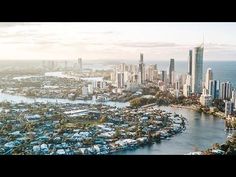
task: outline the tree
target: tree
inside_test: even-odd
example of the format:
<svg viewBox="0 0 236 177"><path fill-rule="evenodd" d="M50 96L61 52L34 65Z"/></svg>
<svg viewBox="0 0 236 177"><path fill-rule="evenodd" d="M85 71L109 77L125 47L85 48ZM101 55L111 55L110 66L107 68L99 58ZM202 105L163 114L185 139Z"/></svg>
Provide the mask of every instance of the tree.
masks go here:
<svg viewBox="0 0 236 177"><path fill-rule="evenodd" d="M121 130L117 129L116 128L114 136L115 138L119 138L121 135L120 131Z"/></svg>
<svg viewBox="0 0 236 177"><path fill-rule="evenodd" d="M98 121L101 123L105 123L107 121L107 117L106 116L102 116L100 120Z"/></svg>
<svg viewBox="0 0 236 177"><path fill-rule="evenodd" d="M130 101L130 105L133 107L137 107L136 108L140 106L141 104L141 98L135 98Z"/></svg>

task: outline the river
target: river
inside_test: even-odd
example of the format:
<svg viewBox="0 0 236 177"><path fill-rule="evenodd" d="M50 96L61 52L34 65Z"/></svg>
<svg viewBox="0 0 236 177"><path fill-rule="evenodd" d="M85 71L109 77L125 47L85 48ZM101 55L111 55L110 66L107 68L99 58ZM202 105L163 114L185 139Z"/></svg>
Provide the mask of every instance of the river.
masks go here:
<svg viewBox="0 0 236 177"><path fill-rule="evenodd" d="M115 153L121 155L160 155L164 154L175 155L187 154L187 153L199 150L203 150L209 148L212 144L217 143L224 143L227 137L227 133L224 130L224 120L221 119L214 116L205 114L206 113L201 113L188 109L168 107L161 106L160 109L165 110L169 112L174 112L182 115L187 118L188 122L186 126L186 130L179 134L175 135L168 140L163 140L159 143L156 143L152 145L139 148L135 150L126 151Z"/></svg>
<svg viewBox="0 0 236 177"><path fill-rule="evenodd" d="M161 106L160 109L165 110L169 112L174 112L182 115L187 118L188 122L186 126L186 130L179 134L175 135L168 140L162 140L161 143L156 143L150 146L141 147L135 150L125 151L114 153L121 155L147 155L170 154L185 154L194 151L198 149L203 150L209 148L212 144L217 143L222 143L226 141L227 134L224 130L224 120L221 119L214 116L205 114L206 113L201 113L188 109L168 107ZM77 103L96 104L100 104L94 100L82 101L84 100L76 100L74 101L66 99L61 99L39 98L34 99L21 96L16 96L3 93L0 93L0 101L6 101L18 103L23 102L30 103L39 102L62 103ZM124 107L129 105L129 103L124 103L108 101L109 102L103 102L103 104L112 106L116 106L120 108Z"/></svg>
<svg viewBox="0 0 236 177"><path fill-rule="evenodd" d="M129 102L119 102L113 101L99 102L94 99L92 100L73 100L63 99L45 98L30 98L23 96L16 95L12 95L0 92L0 102L5 101L7 101L15 103L19 103L23 102L28 103L40 102L45 103L65 103L78 104L76 103L85 104L102 104L111 106L115 106L119 108L120 108L124 107L129 106Z"/></svg>

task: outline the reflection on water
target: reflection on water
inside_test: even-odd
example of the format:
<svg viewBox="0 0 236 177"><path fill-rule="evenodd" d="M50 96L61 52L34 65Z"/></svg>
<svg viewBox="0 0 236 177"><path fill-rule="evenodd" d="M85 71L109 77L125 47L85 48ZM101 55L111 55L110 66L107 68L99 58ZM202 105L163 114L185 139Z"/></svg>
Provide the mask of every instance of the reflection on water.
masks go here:
<svg viewBox="0 0 236 177"><path fill-rule="evenodd" d="M225 142L227 135L224 130L224 120L218 118L213 116L187 109L176 108L168 107L161 107L159 108L170 112L174 112L182 115L187 118L188 121L186 129L183 133L178 134L174 136L169 140L162 140L161 143L154 144L150 147L146 146L135 150L115 153L118 154L142 155L167 154L185 154L189 152L199 150L203 150L209 148L212 144L217 143L221 143Z"/></svg>

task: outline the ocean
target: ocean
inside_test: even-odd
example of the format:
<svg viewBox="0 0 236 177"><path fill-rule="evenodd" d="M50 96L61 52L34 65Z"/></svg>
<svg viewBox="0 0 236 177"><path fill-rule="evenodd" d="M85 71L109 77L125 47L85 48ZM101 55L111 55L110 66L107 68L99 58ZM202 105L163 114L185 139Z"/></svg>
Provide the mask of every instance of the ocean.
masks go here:
<svg viewBox="0 0 236 177"><path fill-rule="evenodd" d="M205 80L205 76L207 68L211 68L213 72L213 77L215 80L226 81L230 81L235 88L236 86L236 61L204 61L203 69L204 73L203 77ZM175 69L177 73L187 73L188 67L188 63L184 61L175 61ZM158 70L167 70L168 72L169 62L170 61L151 61L146 64L157 64L157 66Z"/></svg>
<svg viewBox="0 0 236 177"><path fill-rule="evenodd" d="M236 61L204 61L204 79L207 68L212 68L213 72L213 78L217 80L224 81L230 81L235 88L236 86ZM130 64L138 64L138 59L137 62L134 60L126 60L128 61L120 60L111 60L107 61L103 60L95 61L94 62L83 60L84 66L83 68L91 68L95 69L106 70L112 68L112 64L118 64L122 62L124 62ZM27 67L36 68L42 65L42 60L35 60L27 61L25 60L19 61L13 60L15 61L1 61L0 59L0 70L6 68L17 67L19 68L27 66ZM169 64L169 60L165 61L156 60L150 61L144 61L145 64L157 64L158 70L166 70L168 71ZM188 65L187 61L175 61L175 69L177 73L187 73ZM58 61L58 63L62 63L65 61Z"/></svg>

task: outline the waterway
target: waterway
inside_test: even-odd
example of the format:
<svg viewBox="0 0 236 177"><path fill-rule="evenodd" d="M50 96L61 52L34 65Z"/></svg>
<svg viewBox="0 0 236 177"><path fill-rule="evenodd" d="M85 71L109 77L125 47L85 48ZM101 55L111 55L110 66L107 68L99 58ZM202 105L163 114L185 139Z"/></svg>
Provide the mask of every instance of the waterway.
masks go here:
<svg viewBox="0 0 236 177"><path fill-rule="evenodd" d="M186 117L188 122L186 126L186 130L183 132L174 136L167 140L163 140L159 143L154 143L153 145L141 147L135 150L131 150L115 153L121 155L162 155L166 154L171 155L177 155L186 154L193 151L204 150L210 147L215 143L224 143L227 137L228 133L224 131L225 126L224 125L224 120L221 119L214 116L203 113L200 113L193 110L180 108L166 107L162 106L160 109L165 110L169 112L174 112L183 116Z"/></svg>
<svg viewBox="0 0 236 177"><path fill-rule="evenodd" d="M161 106L160 109L170 112L179 114L187 118L186 130L183 132L174 136L167 140L162 140L161 143L156 143L150 146L141 147L135 150L125 151L114 153L121 155L148 155L171 154L184 154L195 151L202 150L209 148L212 144L217 143L221 143L225 142L228 134L224 129L224 120L223 120L212 115L197 112L193 110L180 108ZM59 103L65 103L98 104L102 104L94 99L85 101L81 100L76 100L74 101L66 99L35 98L35 99L22 96L18 96L2 93L0 93L0 101L7 101L17 103L25 102L28 103L40 102ZM120 108L128 106L129 104L128 102L124 103L118 102L109 101L105 102L101 102L105 105L116 106Z"/></svg>
<svg viewBox="0 0 236 177"><path fill-rule="evenodd" d="M14 103L23 103L21 102L28 103L33 103L37 102L48 103L65 103L78 104L76 103L85 104L101 104L105 105L114 106L120 108L124 107L129 106L129 102L119 102L113 101L99 102L95 100L97 99L87 100L75 100L63 99L45 98L29 98L24 96L14 95L3 93L0 92L0 102L5 101L11 102Z"/></svg>

